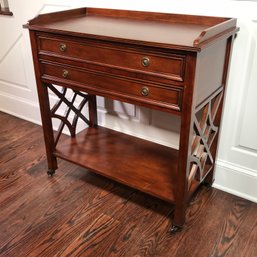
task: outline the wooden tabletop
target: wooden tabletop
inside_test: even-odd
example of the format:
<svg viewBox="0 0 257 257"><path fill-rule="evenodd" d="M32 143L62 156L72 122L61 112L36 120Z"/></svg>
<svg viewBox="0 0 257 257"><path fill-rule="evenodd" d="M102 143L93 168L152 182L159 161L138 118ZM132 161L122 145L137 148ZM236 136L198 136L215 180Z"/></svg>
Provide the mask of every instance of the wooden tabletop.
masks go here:
<svg viewBox="0 0 257 257"><path fill-rule="evenodd" d="M40 15L30 21L24 27L35 30L87 37L92 38L98 38L108 40L140 44L175 48L185 50L201 50L202 45L208 42L213 41L224 34L235 33L236 27L236 20L232 18L211 17L160 13L105 9L91 8L82 8L49 14Z"/></svg>

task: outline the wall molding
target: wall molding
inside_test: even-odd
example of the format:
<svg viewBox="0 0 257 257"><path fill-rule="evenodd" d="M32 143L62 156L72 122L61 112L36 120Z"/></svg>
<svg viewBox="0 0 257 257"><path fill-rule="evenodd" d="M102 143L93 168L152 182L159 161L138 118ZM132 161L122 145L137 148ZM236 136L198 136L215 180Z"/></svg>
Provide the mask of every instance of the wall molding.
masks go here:
<svg viewBox="0 0 257 257"><path fill-rule="evenodd" d="M4 112L17 117L27 120L36 124L41 124L40 120L40 116L39 107L37 103L33 102L28 99L25 99L20 97L5 93L0 91L0 100L1 104L0 107L0 111Z"/></svg>
<svg viewBox="0 0 257 257"><path fill-rule="evenodd" d="M253 202L257 203L257 174L255 170L248 169L248 168L236 165L233 163L227 162L222 160L218 160L216 164L216 169L215 182L213 186L214 187L221 190L229 193L249 200Z"/></svg>

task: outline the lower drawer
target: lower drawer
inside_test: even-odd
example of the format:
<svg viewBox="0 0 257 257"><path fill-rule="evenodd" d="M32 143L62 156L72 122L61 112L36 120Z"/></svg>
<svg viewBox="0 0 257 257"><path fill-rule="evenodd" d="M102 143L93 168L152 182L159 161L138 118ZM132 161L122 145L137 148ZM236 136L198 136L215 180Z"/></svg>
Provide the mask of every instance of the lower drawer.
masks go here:
<svg viewBox="0 0 257 257"><path fill-rule="evenodd" d="M86 91L86 88L100 95L113 95L119 101L119 96L123 98L133 99L134 101L148 103L167 107L174 110L180 111L182 99L183 89L179 87L162 87L135 81L128 79L116 77L111 74L99 73L98 71L86 70L67 66L55 63L50 63L42 61L41 64L43 78L57 82L59 81L68 85L71 84L78 85Z"/></svg>

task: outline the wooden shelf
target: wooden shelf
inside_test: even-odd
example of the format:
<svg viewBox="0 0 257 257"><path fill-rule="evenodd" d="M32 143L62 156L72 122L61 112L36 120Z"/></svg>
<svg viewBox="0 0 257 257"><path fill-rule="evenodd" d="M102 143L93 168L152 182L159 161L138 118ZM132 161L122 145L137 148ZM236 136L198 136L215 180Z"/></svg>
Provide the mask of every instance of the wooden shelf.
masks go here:
<svg viewBox="0 0 257 257"><path fill-rule="evenodd" d="M174 202L175 198L174 193L174 189L176 181L175 177L177 170L178 151L168 147L164 146L108 129L101 127L89 128L79 133L75 138L70 137L60 140L54 155L63 159L76 163L97 173L157 197L169 202Z"/></svg>

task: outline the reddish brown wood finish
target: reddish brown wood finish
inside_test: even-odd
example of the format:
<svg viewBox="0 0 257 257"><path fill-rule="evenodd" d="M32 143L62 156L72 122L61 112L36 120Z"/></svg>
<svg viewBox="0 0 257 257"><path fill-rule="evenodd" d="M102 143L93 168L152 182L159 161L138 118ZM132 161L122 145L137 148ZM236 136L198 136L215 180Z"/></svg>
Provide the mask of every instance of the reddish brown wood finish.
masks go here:
<svg viewBox="0 0 257 257"><path fill-rule="evenodd" d="M27 23L24 27L34 30L40 31L51 32L64 35L72 35L84 37L125 43L158 46L162 48L166 48L183 50L198 51L212 42L215 42L218 38L233 34L236 30L236 19L200 16L169 14L149 12L140 12L120 10L89 8L82 8L73 10L40 15Z"/></svg>
<svg viewBox="0 0 257 257"><path fill-rule="evenodd" d="M108 94L114 95L115 97L119 97L121 95L126 98L131 99L135 102L150 103L159 106L170 108L174 110L181 110L182 89L174 87L165 87L155 86L144 83L135 82L127 78L118 78L106 73L93 72L62 65L58 63L42 63L42 78L48 81L55 82L62 81L68 85L75 85L79 86L83 90L90 90L96 92L98 92L103 95ZM142 89L146 87L148 88L148 94L144 96L142 94ZM67 77L63 80L63 74L66 70L68 73Z"/></svg>
<svg viewBox="0 0 257 257"><path fill-rule="evenodd" d="M73 138L69 138L62 141L57 147L54 155L80 165L107 177L145 192L174 204L175 198L175 189L176 175L178 155L178 151L167 147L121 133L98 126L97 128L89 128L78 134Z"/></svg>
<svg viewBox="0 0 257 257"><path fill-rule="evenodd" d="M213 174L226 81L233 38L237 31L235 19L197 16L86 8L73 10L41 15L30 21L25 27L30 29L31 40L46 147L50 175L57 168L56 156L88 168L100 174L175 204L175 213L173 221L173 231L183 226L188 202L200 184L205 182L212 184ZM180 116L181 122L179 151L109 130L97 126L96 95L102 96L172 113ZM75 92L84 91L88 93L89 121L81 115L81 109L79 116L90 126L85 131L64 141L60 137L60 141L55 147L51 118L47 88L51 89L69 108L77 113L72 101L68 102L52 83L73 89ZM196 170L194 164L199 165L200 175ZM64 124L67 117L60 117Z"/></svg>
<svg viewBox="0 0 257 257"><path fill-rule="evenodd" d="M190 54L192 55L188 55L188 60L186 70L186 85L188 85L185 89L183 99L183 114L181 117L180 142L179 149L177 176L176 189L176 196L175 201L176 205L174 218L173 225L180 227L184 224L185 220L185 212L189 198L188 184L189 168L189 159L192 140L193 119L191 118L194 116L193 99L194 90L195 68L197 59L195 54Z"/></svg>
<svg viewBox="0 0 257 257"><path fill-rule="evenodd" d="M52 38L41 36L39 38L40 54L45 55L56 56L78 59L90 64L95 64L95 71L102 66L110 67L116 69L126 70L138 73L143 72L154 77L161 77L168 78L172 80L182 81L184 75L185 57L184 55L172 54L168 51L164 52L157 52L145 51L126 47L116 46L115 47L111 44L86 41L81 42L71 41L70 38ZM143 66L142 62L144 58L148 58L149 62L149 66Z"/></svg>
<svg viewBox="0 0 257 257"><path fill-rule="evenodd" d="M46 84L41 81L40 70L40 66L35 64L39 63L37 52L38 52L35 33L34 31L30 31L30 37L32 49L33 59L37 85L38 96L40 108L41 116L42 123L44 136L46 151L48 163L48 168L51 170L56 170L57 168L57 161L55 156L54 158L53 152L55 148L55 144L51 116L49 100L47 87Z"/></svg>

